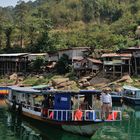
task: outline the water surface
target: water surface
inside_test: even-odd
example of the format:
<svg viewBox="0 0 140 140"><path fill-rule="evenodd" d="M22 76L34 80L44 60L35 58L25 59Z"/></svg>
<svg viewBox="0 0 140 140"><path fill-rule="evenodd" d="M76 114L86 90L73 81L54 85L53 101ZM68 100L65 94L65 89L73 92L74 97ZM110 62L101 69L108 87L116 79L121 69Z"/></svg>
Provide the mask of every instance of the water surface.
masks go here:
<svg viewBox="0 0 140 140"><path fill-rule="evenodd" d="M37 122L30 119L21 118L15 114L10 113L5 105L4 101L0 101L0 140L140 140L140 107L130 107L125 105L118 107L117 106L114 108L120 108L123 112L123 121L120 122L106 123L95 133L95 135L90 138L80 136L71 134L64 131L53 128L49 126L45 126L37 123Z"/></svg>

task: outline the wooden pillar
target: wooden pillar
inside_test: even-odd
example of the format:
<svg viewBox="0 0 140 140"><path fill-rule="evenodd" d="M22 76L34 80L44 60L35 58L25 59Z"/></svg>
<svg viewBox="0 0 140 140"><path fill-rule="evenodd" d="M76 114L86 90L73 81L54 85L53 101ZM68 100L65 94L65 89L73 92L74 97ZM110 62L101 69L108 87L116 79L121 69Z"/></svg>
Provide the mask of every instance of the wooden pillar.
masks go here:
<svg viewBox="0 0 140 140"><path fill-rule="evenodd" d="M15 72L17 72L17 62L16 60L15 68Z"/></svg>
<svg viewBox="0 0 140 140"><path fill-rule="evenodd" d="M4 62L4 67L3 72L5 75L6 68L5 67L6 59Z"/></svg>
<svg viewBox="0 0 140 140"><path fill-rule="evenodd" d="M113 79L115 76L115 65L113 63Z"/></svg>
<svg viewBox="0 0 140 140"><path fill-rule="evenodd" d="M7 59L6 68L7 68L7 72L6 73L10 72L9 71L8 66L8 61Z"/></svg>
<svg viewBox="0 0 140 140"><path fill-rule="evenodd" d="M137 64L136 57L134 57L135 65L135 75L137 75Z"/></svg>
<svg viewBox="0 0 140 140"><path fill-rule="evenodd" d="M105 65L103 63L103 78L105 75Z"/></svg>
<svg viewBox="0 0 140 140"><path fill-rule="evenodd" d="M131 60L129 58L129 75L131 75L131 61L130 63Z"/></svg>
<svg viewBox="0 0 140 140"><path fill-rule="evenodd" d="M121 64L121 78L123 74L123 66Z"/></svg>

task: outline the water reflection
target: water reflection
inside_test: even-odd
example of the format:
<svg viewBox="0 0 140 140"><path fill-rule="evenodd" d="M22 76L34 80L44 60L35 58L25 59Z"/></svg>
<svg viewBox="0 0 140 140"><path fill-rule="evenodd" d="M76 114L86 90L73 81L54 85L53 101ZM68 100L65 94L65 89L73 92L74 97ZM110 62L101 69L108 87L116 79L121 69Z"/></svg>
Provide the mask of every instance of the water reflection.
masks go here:
<svg viewBox="0 0 140 140"><path fill-rule="evenodd" d="M16 137L15 138L15 139L26 140L42 140L42 138L41 138L39 133L35 132L34 130L27 126L23 123L22 124L22 119L16 115L11 113L7 113L7 128L9 132L8 131L7 135L12 136Z"/></svg>
<svg viewBox="0 0 140 140"><path fill-rule="evenodd" d="M9 113L11 112L7 111L7 108L3 107L5 108L0 108L0 130L2 129L2 131L0 131L0 135L0 139L11 140L89 140L89 138L76 135L71 134L55 128L48 126L46 126L46 124L39 123L34 120L26 118L24 118L20 117L13 113Z"/></svg>
<svg viewBox="0 0 140 140"><path fill-rule="evenodd" d="M120 122L105 123L105 125L99 130L96 133L91 139L94 140L125 140L139 140L140 138L140 110L140 106L138 107L134 107L123 105L124 106L119 106L119 108L121 107L122 112L123 110L123 120Z"/></svg>
<svg viewBox="0 0 140 140"><path fill-rule="evenodd" d="M133 107L124 105L122 106L115 106L115 108L120 108L123 112L123 119L121 122L117 122L105 123L102 128L98 130L95 134L95 135L90 138L80 136L71 134L61 130L49 126L45 124L39 123L35 121L32 119L22 118L18 116L15 114L9 112L6 107L0 107L0 139L5 140L91 140L139 140L140 138L140 107Z"/></svg>

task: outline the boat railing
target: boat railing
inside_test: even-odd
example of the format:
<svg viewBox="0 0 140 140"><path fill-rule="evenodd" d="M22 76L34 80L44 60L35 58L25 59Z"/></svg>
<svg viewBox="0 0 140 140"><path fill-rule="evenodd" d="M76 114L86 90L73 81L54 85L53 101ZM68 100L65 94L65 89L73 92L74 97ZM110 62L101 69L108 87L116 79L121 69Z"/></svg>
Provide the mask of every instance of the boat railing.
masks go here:
<svg viewBox="0 0 140 140"><path fill-rule="evenodd" d="M102 121L104 117L104 121L121 121L122 119L122 115L121 111L117 110L115 110L111 111L108 115L105 113L103 118L103 115L101 111L102 110L78 110L80 109L74 110L59 110L50 109L48 110L48 114L47 118L52 120L63 121Z"/></svg>
<svg viewBox="0 0 140 140"><path fill-rule="evenodd" d="M27 109L33 110L39 112L41 112L41 107L37 106L32 106L28 104L22 104L22 108L23 107Z"/></svg>

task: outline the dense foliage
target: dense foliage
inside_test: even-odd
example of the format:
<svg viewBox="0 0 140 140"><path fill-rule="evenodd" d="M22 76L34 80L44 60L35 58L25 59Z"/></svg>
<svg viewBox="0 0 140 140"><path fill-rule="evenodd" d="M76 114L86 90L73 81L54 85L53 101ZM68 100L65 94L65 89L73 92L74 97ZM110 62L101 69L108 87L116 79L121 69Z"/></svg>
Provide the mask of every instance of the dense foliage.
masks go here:
<svg viewBox="0 0 140 140"><path fill-rule="evenodd" d="M15 7L6 7L4 8L0 7L0 48L1 52L36 52L57 51L58 49L71 47L86 46L93 46L96 48L109 48L114 50L135 45L139 42L140 33L136 30L140 23L140 0L37 0L34 2L29 1L28 3L23 2L25 1L20 0Z"/></svg>
<svg viewBox="0 0 140 140"><path fill-rule="evenodd" d="M57 73L62 74L67 74L65 73L69 72L69 67L70 69L69 63L69 59L67 55L65 54L63 54L63 55L59 60L57 63L56 67L57 71Z"/></svg>

